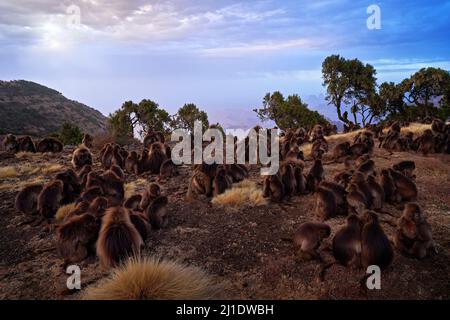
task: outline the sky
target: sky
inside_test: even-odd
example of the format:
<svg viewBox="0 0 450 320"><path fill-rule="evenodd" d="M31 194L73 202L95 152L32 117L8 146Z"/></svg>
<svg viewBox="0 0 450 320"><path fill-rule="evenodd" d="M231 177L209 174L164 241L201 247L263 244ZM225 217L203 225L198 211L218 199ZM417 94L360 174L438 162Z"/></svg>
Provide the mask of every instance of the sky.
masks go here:
<svg viewBox="0 0 450 320"><path fill-rule="evenodd" d="M24 79L37 82L57 90L67 97L89 105L107 115L116 110L127 100L152 99L172 114L185 103L194 103L209 114L210 122L220 122L225 128L248 128L258 122L252 109L261 106L263 95L278 90L286 95L298 93L311 109L317 110L332 120L336 119L335 110L324 101L326 90L322 85L321 64L328 55L339 54L347 58L357 58L376 67L378 83L385 81L399 82L421 68L431 66L450 70L450 1L355 1L317 0L313 1L293 0L282 1L180 0L169 1L135 0L0 0L0 80ZM374 22L373 4L379 8L380 28L368 28L367 20Z"/></svg>

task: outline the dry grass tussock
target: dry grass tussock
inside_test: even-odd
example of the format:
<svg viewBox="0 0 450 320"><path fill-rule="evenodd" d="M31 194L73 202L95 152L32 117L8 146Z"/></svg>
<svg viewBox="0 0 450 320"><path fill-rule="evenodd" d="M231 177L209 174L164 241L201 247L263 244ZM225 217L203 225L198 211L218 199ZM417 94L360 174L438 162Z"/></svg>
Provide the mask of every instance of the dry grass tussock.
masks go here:
<svg viewBox="0 0 450 320"><path fill-rule="evenodd" d="M59 222L63 221L66 216L76 207L75 203L71 203L61 207L57 210L56 215L55 217L57 222Z"/></svg>
<svg viewBox="0 0 450 320"><path fill-rule="evenodd" d="M144 258L131 258L123 266L113 269L109 277L90 287L88 287L82 295L82 299L89 300L179 300L212 299L217 297L218 291L218 287L214 282L211 277L198 268L184 265L177 262L148 257Z"/></svg>
<svg viewBox="0 0 450 320"><path fill-rule="evenodd" d="M8 166L0 168L0 180L2 180L19 176L20 174L20 172L13 166Z"/></svg>
<svg viewBox="0 0 450 320"><path fill-rule="evenodd" d="M264 198L262 189L255 182L248 180L244 180L239 183L234 184L232 188L225 191L224 193L217 196L212 199L212 203L216 205L231 206L235 207L244 206L259 206L267 204L267 199Z"/></svg>
<svg viewBox="0 0 450 320"><path fill-rule="evenodd" d="M30 158L37 158L42 156L44 154L40 153L26 152L21 151L17 153L16 152L15 157L19 159Z"/></svg>
<svg viewBox="0 0 450 320"><path fill-rule="evenodd" d="M41 168L41 172L44 174L46 174L55 173L61 171L64 167L62 165L58 164L55 164L51 165L44 167Z"/></svg>

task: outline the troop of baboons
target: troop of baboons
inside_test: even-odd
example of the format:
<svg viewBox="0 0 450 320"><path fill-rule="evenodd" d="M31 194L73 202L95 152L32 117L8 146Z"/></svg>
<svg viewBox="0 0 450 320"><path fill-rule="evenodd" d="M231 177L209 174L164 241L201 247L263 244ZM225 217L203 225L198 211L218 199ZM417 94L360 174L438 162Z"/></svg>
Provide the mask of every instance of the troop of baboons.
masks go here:
<svg viewBox="0 0 450 320"><path fill-rule="evenodd" d="M355 267L375 265L385 269L392 261L395 247L402 254L421 259L436 250L430 227L418 202L414 160L401 161L388 168L379 168L373 156L377 137L380 142L379 147L394 151L416 150L427 154L433 152L449 152L450 126L436 119L430 129L415 139L410 133L403 134L399 123L393 123L385 134L381 129L371 128L360 131L353 140L336 143L330 152L326 136L334 132L336 128L317 125L308 132L302 128L287 130L279 135L280 168L276 174L264 177L262 183L263 196L276 203L290 200L294 197L312 194L315 200L314 221L306 222L299 226L292 239L299 260L319 259L323 264L323 272L335 263ZM95 157L92 151L94 139L89 135L84 136L83 143L74 150L72 156L72 167L60 172L49 183L28 185L17 194L15 205L17 210L53 225L58 210L62 205L73 204L56 227L57 248L65 264L82 261L97 256L102 266L107 268L117 266L127 257L139 254L150 231L168 227L170 215L169 199L161 193L161 185L151 182L142 194L134 194L125 199L125 185L128 174L137 175L144 174L159 175L160 181L178 175L180 169L171 160L171 148L162 133L150 131L145 138L141 151L127 149L115 143L106 143ZM249 164L230 164L224 165L203 163L193 165L186 200L213 197L222 194L236 183L249 177ZM17 138L8 134L3 141L5 149L10 152L61 152L63 145L54 138L43 139L36 145L30 137ZM394 239L387 238L381 223L385 215L398 218ZM325 264L320 249L322 242L333 234L330 245L335 261ZM333 231L326 221L339 215L347 216L346 224ZM325 168L329 163L344 163L343 170L331 177ZM386 203L404 210L400 217L386 210ZM311 143L311 154L306 157L299 147L307 142ZM247 140L235 141L235 149ZM307 161L313 162L306 171ZM94 169L98 163L102 169Z"/></svg>

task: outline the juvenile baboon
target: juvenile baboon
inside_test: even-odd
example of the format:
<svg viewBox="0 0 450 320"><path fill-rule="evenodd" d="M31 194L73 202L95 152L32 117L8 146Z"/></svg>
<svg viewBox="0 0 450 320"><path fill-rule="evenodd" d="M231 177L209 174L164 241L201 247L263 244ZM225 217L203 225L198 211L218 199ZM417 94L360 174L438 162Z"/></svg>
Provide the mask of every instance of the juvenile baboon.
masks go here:
<svg viewBox="0 0 450 320"><path fill-rule="evenodd" d="M309 260L316 259L322 260L319 253L317 251L323 239L329 237L331 233L331 229L330 226L324 223L316 222L307 222L301 224L295 233L293 239L293 243L297 251L297 257L301 260L305 261Z"/></svg>
<svg viewBox="0 0 450 320"><path fill-rule="evenodd" d="M59 208L63 195L63 189L64 185L61 180L54 180L44 185L44 186L38 197L38 211L40 215L47 219L47 222L54 217L58 208Z"/></svg>
<svg viewBox="0 0 450 320"><path fill-rule="evenodd" d="M89 149L93 147L93 137L89 134L85 133L82 140L82 144L88 148L89 148Z"/></svg>
<svg viewBox="0 0 450 320"><path fill-rule="evenodd" d="M102 266L107 267L115 266L128 257L135 255L139 255L141 245L143 245L142 238L130 219L130 212L128 209L121 207L113 207L106 210L105 214L102 219L102 223L96 246L96 251Z"/></svg>
<svg viewBox="0 0 450 320"><path fill-rule="evenodd" d="M167 209L168 200L166 196L161 196L152 201L151 203L147 208L145 214L147 218L153 229L159 229L163 228L167 226L169 217Z"/></svg>
<svg viewBox="0 0 450 320"><path fill-rule="evenodd" d="M140 211L140 204L142 200L142 195L139 194L135 194L126 199L123 204L124 207L134 211Z"/></svg>
<svg viewBox="0 0 450 320"><path fill-rule="evenodd" d="M415 162L410 160L404 160L406 161L401 161L393 165L393 169L401 173L407 177L413 179L415 178L415 175L413 173L415 169Z"/></svg>
<svg viewBox="0 0 450 320"><path fill-rule="evenodd" d="M372 197L373 203L373 207L375 210L379 210L383 207L385 200L385 194L383 189L381 185L378 183L373 175L369 175L367 179L367 183L369 187Z"/></svg>
<svg viewBox="0 0 450 320"><path fill-rule="evenodd" d="M153 174L159 174L160 172L160 168L162 164L167 158L165 152L165 147L162 143L158 142L156 142L151 145L149 153L148 165L149 171Z"/></svg>
<svg viewBox="0 0 450 320"><path fill-rule="evenodd" d="M74 215L57 228L56 236L57 248L58 253L63 257L65 265L82 261L90 256L95 256L95 243L97 239L100 228L100 223L93 215L89 214Z"/></svg>
<svg viewBox="0 0 450 320"><path fill-rule="evenodd" d="M361 234L361 261L364 268L366 268L371 265L377 265L380 269L384 269L389 266L393 258L393 250L390 242L379 223L378 215L375 212L367 210L364 215L363 219L364 223Z"/></svg>
<svg viewBox="0 0 450 320"><path fill-rule="evenodd" d="M19 151L26 152L30 152L35 153L36 151L36 147L31 137L30 136L26 136L18 139L18 146Z"/></svg>
<svg viewBox="0 0 450 320"><path fill-rule="evenodd" d="M137 175L140 174L139 166L139 162L138 155L136 151L131 151L125 161L125 169L128 173L132 173Z"/></svg>
<svg viewBox="0 0 450 320"><path fill-rule="evenodd" d="M146 189L142 195L142 198L139 206L142 211L145 211L152 201L161 195L161 190L159 185L155 183L151 183Z"/></svg>
<svg viewBox="0 0 450 320"><path fill-rule="evenodd" d="M271 201L274 202L280 202L283 200L284 194L284 187L282 182L281 179L278 174L274 174L276 175L269 175L265 177L263 188L263 196L267 198L268 197L270 197Z"/></svg>
<svg viewBox="0 0 450 320"><path fill-rule="evenodd" d="M401 196L401 201L416 201L418 192L417 187L413 180L409 178L397 171L392 169L389 169L390 175L392 176L395 187L400 198Z"/></svg>
<svg viewBox="0 0 450 320"><path fill-rule="evenodd" d="M88 165L92 166L93 162L92 159L92 155L90 151L86 147L82 146L79 146L73 153L72 160L72 164L75 170L80 170L83 166Z"/></svg>
<svg viewBox="0 0 450 320"><path fill-rule="evenodd" d="M315 160L313 165L310 170L307 176L307 181L308 189L314 193L317 189L319 184L324 178L324 171L321 160Z"/></svg>
<svg viewBox="0 0 450 320"><path fill-rule="evenodd" d="M213 195L214 197L225 192L226 190L227 189L231 187L231 185L226 177L226 172L225 168L221 167L219 168L218 168L215 176L213 180Z"/></svg>
<svg viewBox="0 0 450 320"><path fill-rule="evenodd" d="M19 151L19 145L16 136L11 134L7 134L3 140L3 146L5 150L5 151L9 152L14 153Z"/></svg>
<svg viewBox="0 0 450 320"><path fill-rule="evenodd" d="M397 220L397 227L394 239L394 245L401 253L421 259L425 258L429 253L430 251L437 252L432 236L431 227L423 215L420 206L416 203L406 203L402 216Z"/></svg>
<svg viewBox="0 0 450 320"><path fill-rule="evenodd" d="M74 202L80 195L82 189L77 176L75 172L71 168L57 174L55 178L63 182L63 196L61 200L61 204L66 204Z"/></svg>
<svg viewBox="0 0 450 320"><path fill-rule="evenodd" d="M208 197L212 195L213 190L212 185L212 179L205 173L200 170L194 170L193 176L191 178L190 183L188 188L187 197L189 199L195 199L197 195L204 195Z"/></svg>
<svg viewBox="0 0 450 320"><path fill-rule="evenodd" d="M336 197L333 191L323 187L318 187L317 190L316 196L315 215L322 219L322 221L335 217L337 214L338 209L337 204Z"/></svg>
<svg viewBox="0 0 450 320"><path fill-rule="evenodd" d="M41 140L37 145L37 152L41 152L44 153L48 152L57 153L62 151L63 149L63 144L58 139L50 137Z"/></svg>
<svg viewBox="0 0 450 320"><path fill-rule="evenodd" d="M294 170L292 165L288 163L284 163L283 165L282 163L280 170L281 178L284 188L285 196L289 197L295 193L296 191L296 180Z"/></svg>
<svg viewBox="0 0 450 320"><path fill-rule="evenodd" d="M28 214L35 214L37 210L38 197L43 188L42 184L34 184L25 187L18 193L15 199L15 208L19 211Z"/></svg>
<svg viewBox="0 0 450 320"><path fill-rule="evenodd" d="M177 176L179 173L176 166L173 162L172 159L169 158L162 163L160 169L160 177L170 177Z"/></svg>
<svg viewBox="0 0 450 320"><path fill-rule="evenodd" d="M332 242L333 254L336 260L341 264L345 266L351 266L349 267L359 268L361 264L361 233L363 224L359 217L354 214L347 216L346 225L340 228L336 233L334 237Z"/></svg>

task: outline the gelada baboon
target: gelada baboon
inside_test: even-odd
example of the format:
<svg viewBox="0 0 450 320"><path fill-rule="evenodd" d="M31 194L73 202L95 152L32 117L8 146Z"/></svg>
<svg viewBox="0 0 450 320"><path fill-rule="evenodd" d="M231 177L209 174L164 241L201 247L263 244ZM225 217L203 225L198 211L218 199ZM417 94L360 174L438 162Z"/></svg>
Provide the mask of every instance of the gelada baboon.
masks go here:
<svg viewBox="0 0 450 320"><path fill-rule="evenodd" d="M326 188L320 186L317 190L316 197L315 211L315 215L319 217L322 221L331 218L335 217L337 215L338 209L335 195L333 191Z"/></svg>
<svg viewBox="0 0 450 320"><path fill-rule="evenodd" d="M19 151L26 152L30 152L35 153L36 151L36 147L31 137L30 136L26 136L18 139L18 147Z"/></svg>
<svg viewBox="0 0 450 320"><path fill-rule="evenodd" d="M333 239L332 246L333 250L333 254L336 260L341 264L345 266L350 266L355 268L359 268L361 263L361 234L363 223L359 217L355 214L351 214L351 215L347 217L346 225L340 228L336 233Z"/></svg>
<svg viewBox="0 0 450 320"><path fill-rule="evenodd" d="M62 151L63 150L63 146L62 142L57 139L52 137L48 137L41 140L37 145L37 152L47 153L48 152L57 153Z"/></svg>
<svg viewBox="0 0 450 320"><path fill-rule="evenodd" d="M91 135L86 133L86 135L85 133L82 140L82 144L88 148L92 148L93 146L93 140L94 140L92 136Z"/></svg>
<svg viewBox="0 0 450 320"><path fill-rule="evenodd" d="M312 192L316 192L317 188L320 183L324 178L324 171L321 160L315 160L313 165L310 170L307 176L307 183L308 189Z"/></svg>
<svg viewBox="0 0 450 320"><path fill-rule="evenodd" d="M159 185L155 183L150 183L152 184L148 185L146 189L142 195L142 198L139 206L142 211L145 211L152 201L161 195L161 190Z"/></svg>
<svg viewBox="0 0 450 320"><path fill-rule="evenodd" d="M73 153L72 158L72 164L75 170L80 170L83 166L88 165L92 166L93 163L92 156L91 152L87 148L82 145L82 146L78 147Z"/></svg>
<svg viewBox="0 0 450 320"><path fill-rule="evenodd" d="M213 196L215 197L223 193L229 188L231 187L231 182L227 179L226 174L226 169L222 166L217 169L217 170L216 174L213 180Z"/></svg>
<svg viewBox="0 0 450 320"><path fill-rule="evenodd" d="M317 251L323 239L329 237L331 233L331 229L328 224L317 222L307 222L300 225L298 229L295 233L293 239L293 243L297 251L297 257L301 260L307 261L308 260L317 259L322 260L319 253Z"/></svg>
<svg viewBox="0 0 450 320"><path fill-rule="evenodd" d="M167 157L165 151L165 147L162 143L158 142L156 142L151 145L149 153L148 164L146 167L153 174L159 174L162 163L167 160Z"/></svg>
<svg viewBox="0 0 450 320"><path fill-rule="evenodd" d="M153 229L159 229L163 228L167 226L169 217L167 208L168 200L166 196L161 196L152 201L150 205L146 208L146 216L149 222Z"/></svg>
<svg viewBox="0 0 450 320"><path fill-rule="evenodd" d="M177 168L177 166L173 163L172 159L169 158L162 163L160 169L160 177L166 178L169 177L177 176L179 174Z"/></svg>
<svg viewBox="0 0 450 320"><path fill-rule="evenodd" d="M388 169L392 178L397 192L402 201L417 201L417 197L418 193L417 187L413 180L409 178L397 171L392 169Z"/></svg>
<svg viewBox="0 0 450 320"><path fill-rule="evenodd" d="M35 214L37 210L38 197L43 188L42 184L34 184L25 187L18 193L15 199L15 208L19 211L28 214Z"/></svg>
<svg viewBox="0 0 450 320"><path fill-rule="evenodd" d="M138 155L136 151L131 151L125 161L125 169L128 173L132 173L137 175L140 174L141 170L140 169L140 165Z"/></svg>
<svg viewBox="0 0 450 320"><path fill-rule="evenodd" d="M270 199L273 202L280 202L283 200L284 196L284 186L281 179L278 174L274 174L276 175L269 175L265 178L263 186L263 196Z"/></svg>
<svg viewBox="0 0 450 320"><path fill-rule="evenodd" d="M60 205L63 195L63 189L64 185L61 180L54 180L44 185L42 190L38 197L38 202L37 207L39 214L43 217L48 221L54 217Z"/></svg>
<svg viewBox="0 0 450 320"><path fill-rule="evenodd" d="M289 197L295 193L296 193L296 186L297 188L296 182L295 173L292 165L288 163L283 163L281 166L280 170L281 178L284 188L284 192L286 197Z"/></svg>
<svg viewBox="0 0 450 320"><path fill-rule="evenodd" d="M91 214L86 213L79 215L73 216L57 228L56 238L57 240L57 250L64 260L64 265L82 261L90 256L95 256L95 245L100 227L99 221Z"/></svg>
<svg viewBox="0 0 450 320"><path fill-rule="evenodd" d="M74 202L80 195L81 191L81 186L79 182L78 178L75 172L71 168L57 174L55 178L63 182L63 196L61 202L62 204L66 204Z"/></svg>
<svg viewBox="0 0 450 320"><path fill-rule="evenodd" d="M3 140L3 146L5 150L5 151L14 153L19 151L19 147L18 143L17 138L16 136L11 134L7 134Z"/></svg>
<svg viewBox="0 0 450 320"><path fill-rule="evenodd" d="M377 265L380 269L384 269L390 265L393 259L393 250L390 242L380 225L377 213L376 212L367 210L364 214L363 220L364 224L361 234L361 261L364 268L366 268L371 265Z"/></svg>
<svg viewBox="0 0 450 320"><path fill-rule="evenodd" d="M102 219L102 223L97 242L96 247L97 256L99 257L101 265L107 268L115 266L128 257L135 255L139 255L140 249L143 244L142 238L130 219L130 212L128 209L121 207L113 207L106 210L105 214Z"/></svg>
<svg viewBox="0 0 450 320"><path fill-rule="evenodd" d="M401 173L407 177L413 179L415 178L415 175L413 173L415 169L415 162L410 160L404 160L406 161L401 161L393 165L393 169Z"/></svg>
<svg viewBox="0 0 450 320"><path fill-rule="evenodd" d="M423 215L420 206L416 203L407 203L404 208L403 215L397 220L397 227L394 239L394 245L400 252L406 255L415 257L419 259L423 259L431 252L437 253L434 241L432 235L431 227Z"/></svg>

